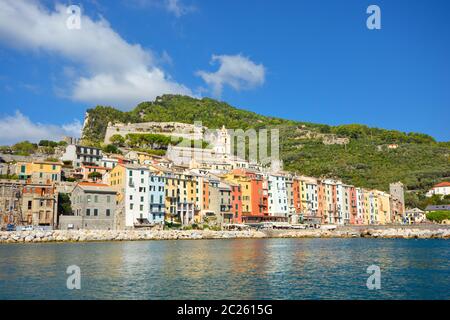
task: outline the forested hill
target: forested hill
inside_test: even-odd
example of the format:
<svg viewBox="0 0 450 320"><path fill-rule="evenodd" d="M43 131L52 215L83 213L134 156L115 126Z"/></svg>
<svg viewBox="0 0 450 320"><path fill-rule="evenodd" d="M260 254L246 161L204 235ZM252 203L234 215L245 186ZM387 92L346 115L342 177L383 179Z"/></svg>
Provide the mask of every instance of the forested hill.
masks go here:
<svg viewBox="0 0 450 320"><path fill-rule="evenodd" d="M373 128L357 124L334 126L301 122L265 116L233 107L226 103L207 98L197 99L191 97L174 95L165 95L152 102L143 102L127 113L110 107L100 106L88 110L88 119L83 129L83 138L86 143L102 144L108 122L121 122L125 123L157 121L163 122L172 121L192 124L197 121L210 128L218 128L224 125L231 129L266 128L276 127L280 129L281 155L284 161L285 168L302 174L320 177L337 177L348 183L369 188L387 190L390 182L401 181L406 184L409 190L424 191L433 184L450 176L450 142L437 142L429 135L418 133L405 133L398 131Z"/></svg>

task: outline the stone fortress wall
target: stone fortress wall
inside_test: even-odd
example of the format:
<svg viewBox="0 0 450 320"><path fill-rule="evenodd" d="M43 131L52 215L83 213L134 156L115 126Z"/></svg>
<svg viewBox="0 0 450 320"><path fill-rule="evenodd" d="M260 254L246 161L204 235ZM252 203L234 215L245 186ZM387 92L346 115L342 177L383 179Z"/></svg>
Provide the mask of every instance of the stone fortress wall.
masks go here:
<svg viewBox="0 0 450 320"><path fill-rule="evenodd" d="M175 122L146 122L144 123L130 123L126 124L122 123L115 123L117 124L108 123L104 141L105 145L110 143L110 138L114 135L120 135L124 137L128 134L158 134L179 137L188 139L201 140L203 132L207 130L207 127Z"/></svg>

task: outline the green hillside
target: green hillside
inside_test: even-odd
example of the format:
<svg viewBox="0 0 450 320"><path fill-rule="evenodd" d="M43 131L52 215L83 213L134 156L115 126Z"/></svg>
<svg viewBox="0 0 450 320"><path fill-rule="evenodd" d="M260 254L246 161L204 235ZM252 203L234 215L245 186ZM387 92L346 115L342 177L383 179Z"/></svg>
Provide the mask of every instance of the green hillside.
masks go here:
<svg viewBox="0 0 450 320"><path fill-rule="evenodd" d="M153 102L143 102L130 112L123 112L110 107L99 106L88 110L89 117L83 132L83 138L87 143L100 144L103 140L108 122L125 122L170 121L189 123L197 121L210 128L217 128L223 125L231 129L266 128L280 128L281 155L286 169L302 174L320 177L337 177L348 183L363 187L387 190L390 182L401 181L407 185L408 189L421 193L435 183L450 177L450 142L438 143L430 136L418 133L405 133L393 130L387 130L355 124L350 125L332 126L308 123L263 116L255 113L232 107L226 103L207 98L199 99L184 96L166 95L158 98ZM347 144L323 144L327 141L335 142L341 138L348 138ZM389 149L388 144L396 144L399 148Z"/></svg>

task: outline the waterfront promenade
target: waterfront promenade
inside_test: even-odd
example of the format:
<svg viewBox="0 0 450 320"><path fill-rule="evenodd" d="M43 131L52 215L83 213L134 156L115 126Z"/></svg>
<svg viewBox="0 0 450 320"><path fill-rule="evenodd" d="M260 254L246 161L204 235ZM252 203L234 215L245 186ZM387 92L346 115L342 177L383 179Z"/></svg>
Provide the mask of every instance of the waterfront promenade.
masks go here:
<svg viewBox="0 0 450 320"><path fill-rule="evenodd" d="M450 239L450 225L425 225L420 227L416 226L350 226L340 227L335 230L312 229L290 230L266 230L222 231L200 230L166 230L162 231L144 230L71 230L0 232L0 243L28 243L51 242L81 242L104 241L128 241L151 240L180 240L217 239L241 239L264 238L380 238L427 239L435 238Z"/></svg>

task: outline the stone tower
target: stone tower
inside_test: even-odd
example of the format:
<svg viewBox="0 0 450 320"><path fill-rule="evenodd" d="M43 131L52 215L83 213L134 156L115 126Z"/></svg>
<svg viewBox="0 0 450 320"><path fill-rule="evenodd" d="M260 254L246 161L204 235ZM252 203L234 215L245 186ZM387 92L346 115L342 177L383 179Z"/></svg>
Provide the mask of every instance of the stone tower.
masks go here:
<svg viewBox="0 0 450 320"><path fill-rule="evenodd" d="M403 183L400 182L390 183L390 194L399 201L402 205L403 213L405 209L404 191L404 187Z"/></svg>

